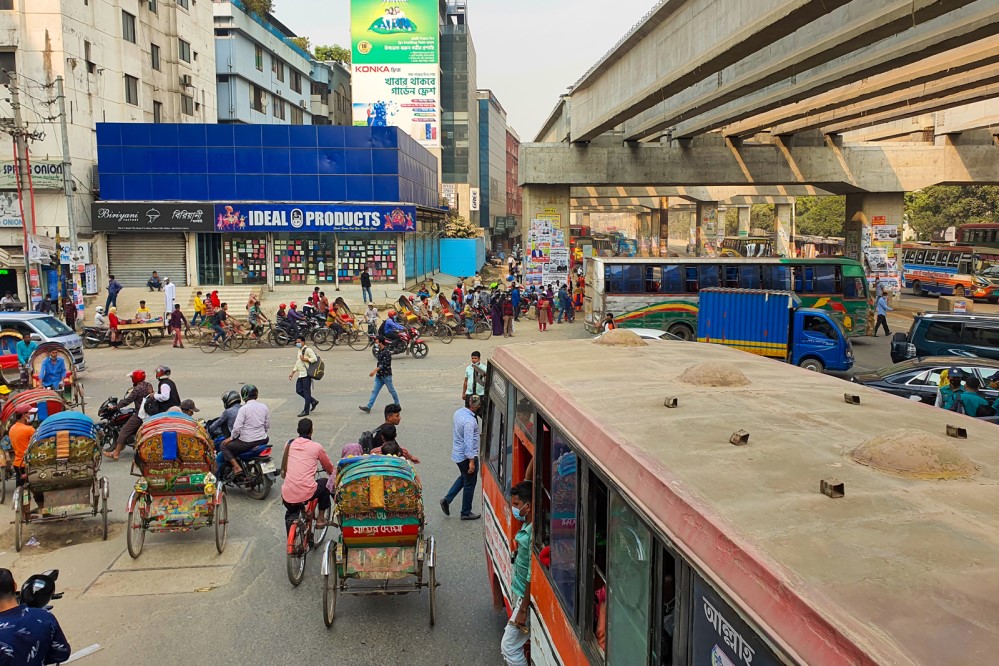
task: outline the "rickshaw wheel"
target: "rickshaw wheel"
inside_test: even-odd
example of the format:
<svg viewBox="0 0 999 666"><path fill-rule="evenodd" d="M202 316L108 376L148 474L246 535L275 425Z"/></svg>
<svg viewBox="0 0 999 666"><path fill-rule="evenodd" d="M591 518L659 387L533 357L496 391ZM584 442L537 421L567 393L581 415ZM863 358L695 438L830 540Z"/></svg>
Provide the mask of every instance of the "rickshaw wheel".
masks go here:
<svg viewBox="0 0 999 666"><path fill-rule="evenodd" d="M313 524L313 549L316 549L324 540L327 534L332 517L332 506L327 509L327 510L319 512L316 518L325 518L327 525L321 528L317 527L315 521Z"/></svg>
<svg viewBox="0 0 999 666"><path fill-rule="evenodd" d="M484 321L480 321L475 324L473 335L480 340L488 340L492 334L492 330L490 324Z"/></svg>
<svg viewBox="0 0 999 666"><path fill-rule="evenodd" d="M216 547L219 554L222 554L225 548L227 536L228 524L227 499L225 492L221 493L219 502L215 505L214 514L215 533Z"/></svg>
<svg viewBox="0 0 999 666"><path fill-rule="evenodd" d="M125 333L124 340L127 347L134 349L140 349L146 346L146 338L143 331L129 331Z"/></svg>
<svg viewBox="0 0 999 666"><path fill-rule="evenodd" d="M325 329L315 329L311 335L311 340L316 348L322 351L327 351L331 350L335 344L335 336L330 336L329 332Z"/></svg>
<svg viewBox="0 0 999 666"><path fill-rule="evenodd" d="M237 334L230 339L229 344L230 349L235 353L239 354L247 352L250 346L249 340L245 334Z"/></svg>
<svg viewBox="0 0 999 666"><path fill-rule="evenodd" d="M289 542L290 546L286 560L287 576L294 587L300 585L304 577L305 568L308 549L307 538L304 528L304 522L299 516L292 525L289 531Z"/></svg>
<svg viewBox="0 0 999 666"><path fill-rule="evenodd" d="M454 340L454 332L452 328L440 322L435 328L434 337L444 344L448 344Z"/></svg>
<svg viewBox="0 0 999 666"><path fill-rule="evenodd" d="M100 512L102 517L102 539L106 541L108 537L108 503L109 491L106 477L101 479L99 487L101 500Z"/></svg>
<svg viewBox="0 0 999 666"><path fill-rule="evenodd" d="M368 347L370 343L370 341L367 335L363 335L358 331L353 331L348 339L348 344L354 351L362 351Z"/></svg>
<svg viewBox="0 0 999 666"><path fill-rule="evenodd" d="M0 467L0 504L4 503L6 499L6 483L8 478L7 471L8 467L5 461Z"/></svg>
<svg viewBox="0 0 999 666"><path fill-rule="evenodd" d="M428 565L428 583L430 602L430 625L434 627L436 620L436 590L437 586L436 573L436 563L434 558Z"/></svg>
<svg viewBox="0 0 999 666"><path fill-rule="evenodd" d="M333 623L335 615L337 597L338 573L335 558L336 544L330 543L326 550L327 566L328 573L324 575L323 592L323 608L324 622L327 628L331 627Z"/></svg>
<svg viewBox="0 0 999 666"><path fill-rule="evenodd" d="M128 520L126 538L127 549L129 554L133 559L137 559L141 553L143 548L145 532L145 523L142 508L146 499L140 498L133 505L132 510L128 512Z"/></svg>
<svg viewBox="0 0 999 666"><path fill-rule="evenodd" d="M15 524L15 548L16 552L20 552L23 545L23 512L22 508L23 494L18 487L15 491L13 506L14 504Z"/></svg>

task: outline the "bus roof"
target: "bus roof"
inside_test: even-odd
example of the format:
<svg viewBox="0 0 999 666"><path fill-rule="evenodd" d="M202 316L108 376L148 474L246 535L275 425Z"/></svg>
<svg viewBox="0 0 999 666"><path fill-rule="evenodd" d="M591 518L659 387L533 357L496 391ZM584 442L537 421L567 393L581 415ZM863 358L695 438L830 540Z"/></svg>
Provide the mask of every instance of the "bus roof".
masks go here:
<svg viewBox="0 0 999 666"><path fill-rule="evenodd" d="M999 450L995 425L725 347L692 343L654 342L639 348L603 346L587 341L517 344L497 349L492 362L595 462L676 545L679 551L773 635L779 644L800 663L902 664L988 663L999 648L999 477ZM893 477L853 461L849 453L872 438L907 431L926 437L938 436L972 460L979 470L973 480L933 480ZM749 385L711 389L679 380L685 370L700 363L714 363L743 372ZM845 497L833 500L819 492L821 480L832 477L845 483ZM967 440L945 438L948 423L967 429ZM737 447L728 440L739 429L749 432L749 444ZM860 395L860 405L846 404L844 393ZM663 407L667 395L679 398L675 410Z"/></svg>
<svg viewBox="0 0 999 666"><path fill-rule="evenodd" d="M755 264L753 263L798 264L819 265L823 264L838 265L852 265L861 266L860 262L850 258L839 257L807 259L803 258L764 257L588 257L587 259L616 264L626 263L648 264L675 263L705 263L709 264L726 263L738 264L742 263Z"/></svg>

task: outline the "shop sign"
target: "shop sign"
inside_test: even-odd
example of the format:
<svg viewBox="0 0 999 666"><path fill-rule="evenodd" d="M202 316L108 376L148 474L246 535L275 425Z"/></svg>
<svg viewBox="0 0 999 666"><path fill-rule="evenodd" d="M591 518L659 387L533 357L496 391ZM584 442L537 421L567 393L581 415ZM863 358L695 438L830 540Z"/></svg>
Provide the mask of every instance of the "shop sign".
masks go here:
<svg viewBox="0 0 999 666"><path fill-rule="evenodd" d="M55 161L32 161L30 165L32 188L36 190L60 190L64 188L63 173L63 166L61 162ZM14 161L1 161L0 166L0 189L17 189L17 169ZM27 189L29 183L22 183L23 189Z"/></svg>
<svg viewBox="0 0 999 666"><path fill-rule="evenodd" d="M23 227L19 200L16 192L0 192L0 227L15 228L19 228Z"/></svg>
<svg viewBox="0 0 999 666"><path fill-rule="evenodd" d="M94 231L214 231L213 216L213 207L209 204L166 202L95 202L92 206L92 222Z"/></svg>
<svg viewBox="0 0 999 666"><path fill-rule="evenodd" d="M52 256L56 254L56 248L55 239L44 236L28 234L29 262L35 264L50 265L52 261Z"/></svg>
<svg viewBox="0 0 999 666"><path fill-rule="evenodd" d="M86 264L91 263L91 243L87 242L79 243L74 257L70 243L63 241L60 244L60 264L67 265L81 263Z"/></svg>
<svg viewBox="0 0 999 666"><path fill-rule="evenodd" d="M480 210L480 192L479 188L470 188L470 197L469 195L470 209L472 211L476 211Z"/></svg>
<svg viewBox="0 0 999 666"><path fill-rule="evenodd" d="M263 203L239 204L215 205L215 230L222 232L330 232L343 233L388 232L399 233L416 232L416 207L408 205L345 205L319 204L269 204Z"/></svg>
<svg viewBox="0 0 999 666"><path fill-rule="evenodd" d="M99 289L98 287L97 272L97 266L93 264L89 264L85 266L84 283L85 293L89 295L97 294Z"/></svg>

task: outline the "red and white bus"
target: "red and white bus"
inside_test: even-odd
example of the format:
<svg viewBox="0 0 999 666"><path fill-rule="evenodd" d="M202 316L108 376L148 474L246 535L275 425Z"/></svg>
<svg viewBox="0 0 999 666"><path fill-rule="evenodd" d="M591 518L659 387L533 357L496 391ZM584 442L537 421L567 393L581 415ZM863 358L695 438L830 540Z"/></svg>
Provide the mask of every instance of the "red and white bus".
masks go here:
<svg viewBox="0 0 999 666"><path fill-rule="evenodd" d="M532 663L545 665L724 666L994 663L999 650L999 515L999 458L994 425L716 345L651 341L643 347L605 346L587 340L499 347L490 363L482 454L486 558L495 596L510 607L511 549L518 524L511 515L510 490L532 467L535 490L530 622Z"/></svg>

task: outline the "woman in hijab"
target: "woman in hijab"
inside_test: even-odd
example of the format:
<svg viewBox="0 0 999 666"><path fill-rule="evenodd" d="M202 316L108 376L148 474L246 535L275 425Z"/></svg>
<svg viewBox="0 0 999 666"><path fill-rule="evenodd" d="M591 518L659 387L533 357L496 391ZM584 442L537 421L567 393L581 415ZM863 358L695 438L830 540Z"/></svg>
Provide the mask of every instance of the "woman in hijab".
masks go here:
<svg viewBox="0 0 999 666"><path fill-rule="evenodd" d="M217 309L221 306L221 302L217 290L213 290L209 297L214 308Z"/></svg>
<svg viewBox="0 0 999 666"><path fill-rule="evenodd" d="M500 295L492 300L490 311L491 318L492 334L498 336L503 336L503 319L502 304L505 297L506 296Z"/></svg>
<svg viewBox="0 0 999 666"><path fill-rule="evenodd" d="M110 345L112 348L117 349L121 343L119 329L119 319L116 313L117 309L114 305L108 310L108 321L111 340Z"/></svg>

